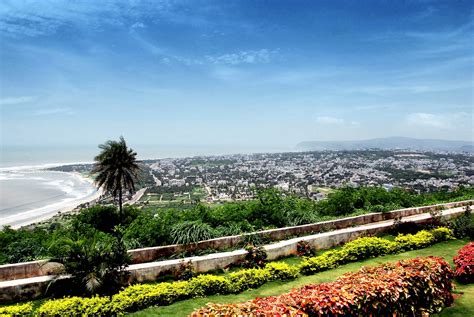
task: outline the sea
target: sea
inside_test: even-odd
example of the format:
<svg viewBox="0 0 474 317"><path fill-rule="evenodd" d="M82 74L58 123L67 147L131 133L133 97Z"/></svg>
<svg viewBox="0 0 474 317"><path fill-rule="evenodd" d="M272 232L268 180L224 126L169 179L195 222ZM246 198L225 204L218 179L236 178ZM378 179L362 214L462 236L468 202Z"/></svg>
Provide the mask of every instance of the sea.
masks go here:
<svg viewBox="0 0 474 317"><path fill-rule="evenodd" d="M71 209L82 203L98 198L98 191L90 180L81 175L74 173L51 171L47 168L67 164L92 163L94 156L100 150L95 146L1 146L0 159L0 228L7 225L16 228L50 218L59 212ZM139 146L134 148L138 154L138 159L151 159L185 157L204 155L218 155L244 153L275 152L289 151L283 148L266 148L262 152L261 147L217 146L176 145L158 145L156 146Z"/></svg>

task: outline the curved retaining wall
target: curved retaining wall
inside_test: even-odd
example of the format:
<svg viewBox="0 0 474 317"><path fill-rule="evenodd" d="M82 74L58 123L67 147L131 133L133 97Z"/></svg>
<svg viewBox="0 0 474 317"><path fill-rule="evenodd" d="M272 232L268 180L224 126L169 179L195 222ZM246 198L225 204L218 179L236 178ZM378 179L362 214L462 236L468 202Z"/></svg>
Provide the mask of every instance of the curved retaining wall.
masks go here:
<svg viewBox="0 0 474 317"><path fill-rule="evenodd" d="M237 264L245 259L246 251L241 249L236 251L218 253L181 259L170 260L137 264L130 265L127 269L130 273L130 282L136 282L155 281L159 277L171 273L178 268L183 261L191 261L196 271L202 273L218 269L223 269L232 264ZM264 246L268 254L268 260L274 260L291 255L296 253L296 246L299 241L304 240L308 242L316 249L327 249L353 240L361 236L370 235L386 231L393 223L393 221L381 221L383 222L374 223L306 236L282 241ZM0 302L7 302L37 298L43 295L54 276L40 276L30 278L0 282ZM429 213L421 215L415 215L406 217L403 221L413 221L419 223L429 222L431 217ZM443 212L443 218L451 218L459 215L464 212L463 208L455 208ZM68 276L61 276L62 282L67 282Z"/></svg>
<svg viewBox="0 0 474 317"><path fill-rule="evenodd" d="M192 251L209 249L220 250L228 249L236 246L244 240L245 236L254 235L264 238L268 238L275 241L297 236L306 235L355 226L378 222L386 220L394 219L398 217L405 217L425 213L436 210L443 209L448 209L472 204L474 200L465 201L402 209L384 213L372 213L364 215L304 225L274 229L261 231L253 233L248 233L241 235L224 237L201 241L191 245L173 245L143 248L128 251L132 258L132 263L136 264L141 263L151 262L161 258L186 251Z"/></svg>
<svg viewBox="0 0 474 317"><path fill-rule="evenodd" d="M193 251L209 249L220 250L224 250L235 247L243 242L245 236L254 235L264 238L268 238L275 241L287 239L296 236L300 236L307 235L368 224L393 219L397 217L405 217L424 213L439 209L447 209L474 204L474 199L464 201L412 208L401 209L385 213L372 213L364 215L317 223L297 226L266 230L253 233L248 233L241 235L224 237L201 241L197 243L189 245L171 245L136 249L128 251L132 259L132 264L136 264L152 262L158 259L186 251ZM0 281L19 279L55 274L60 266L58 263L51 263L45 266L44 261L35 261L14 264L0 265Z"/></svg>

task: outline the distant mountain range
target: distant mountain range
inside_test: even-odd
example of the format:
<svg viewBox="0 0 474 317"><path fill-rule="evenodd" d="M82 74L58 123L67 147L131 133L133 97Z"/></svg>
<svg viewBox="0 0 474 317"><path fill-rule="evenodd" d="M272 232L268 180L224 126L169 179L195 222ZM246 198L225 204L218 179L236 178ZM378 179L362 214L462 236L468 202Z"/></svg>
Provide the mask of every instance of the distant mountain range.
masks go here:
<svg viewBox="0 0 474 317"><path fill-rule="evenodd" d="M404 137L389 137L387 138L378 138L365 140L345 141L308 141L297 144L297 148L300 150L312 151L335 150L352 150L375 149L389 150L400 149L431 151L469 152L474 153L474 142L470 141L445 140L435 139L419 139Z"/></svg>

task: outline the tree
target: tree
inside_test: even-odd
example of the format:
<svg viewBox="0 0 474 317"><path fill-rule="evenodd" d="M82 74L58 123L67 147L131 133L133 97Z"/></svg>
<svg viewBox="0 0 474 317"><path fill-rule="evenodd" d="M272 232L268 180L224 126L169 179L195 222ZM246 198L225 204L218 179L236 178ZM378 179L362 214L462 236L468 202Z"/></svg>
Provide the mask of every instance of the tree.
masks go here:
<svg viewBox="0 0 474 317"><path fill-rule="evenodd" d="M136 182L140 168L136 159L137 153L128 147L123 137L120 137L119 141L110 140L103 144L99 145L101 151L94 159L95 163L92 172L96 174L96 178L95 181L98 187L102 187L105 190L111 192L115 200L118 194L120 221L122 221L122 196L123 190L134 191Z"/></svg>

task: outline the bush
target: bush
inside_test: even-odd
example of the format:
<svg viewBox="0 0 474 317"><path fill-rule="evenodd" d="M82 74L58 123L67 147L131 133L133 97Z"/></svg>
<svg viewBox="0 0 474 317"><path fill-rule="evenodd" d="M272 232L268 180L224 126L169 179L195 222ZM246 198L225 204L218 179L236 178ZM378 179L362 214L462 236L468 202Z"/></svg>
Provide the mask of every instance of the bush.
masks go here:
<svg viewBox="0 0 474 317"><path fill-rule="evenodd" d="M401 251L424 248L438 241L444 241L452 238L452 231L444 226L430 231L423 230L414 235L410 234L397 236L393 242L388 240L376 237L367 237L359 238L351 242L345 244L341 249L326 251L322 255L305 259L299 266L300 272L305 275L310 275L322 271L334 268L343 263L358 261L372 257L388 254L392 254Z"/></svg>
<svg viewBox="0 0 474 317"><path fill-rule="evenodd" d="M180 223L173 226L170 234L174 244L188 244L210 239L215 238L215 233L212 227L208 224L201 221L188 221Z"/></svg>
<svg viewBox="0 0 474 317"><path fill-rule="evenodd" d="M228 278L231 284L233 294L234 293L238 293L243 291L249 289L257 288L269 281L270 277L270 271L263 269L246 269L231 273L230 273Z"/></svg>
<svg viewBox="0 0 474 317"><path fill-rule="evenodd" d="M197 274L192 264L192 260L187 262L181 262L179 267L173 274L176 280L188 280L196 276Z"/></svg>
<svg viewBox="0 0 474 317"><path fill-rule="evenodd" d="M334 282L305 286L282 295L256 299L242 304L232 305L221 305L209 304L205 307L193 312L191 316L220 316L224 315L241 316L342 316L408 316L429 314L439 312L443 307L448 306L454 301L451 292L453 275L448 263L441 258L434 258L430 257L401 261L396 264L386 264L376 267L363 267L359 272L346 274Z"/></svg>
<svg viewBox="0 0 474 317"><path fill-rule="evenodd" d="M422 230L423 230L423 226L415 222L411 221L405 221L407 222L399 221L395 221L390 231L392 235L405 234L414 234Z"/></svg>
<svg viewBox="0 0 474 317"><path fill-rule="evenodd" d="M36 310L36 315L42 317L48 317L75 316L79 317L84 316L110 316L111 306L109 297L99 297L94 297L89 298L75 297L68 297L61 299L47 301Z"/></svg>
<svg viewBox="0 0 474 317"><path fill-rule="evenodd" d="M310 244L306 241L302 240L297 243L297 255L301 257L302 256L310 256L314 254L314 250L312 249Z"/></svg>
<svg viewBox="0 0 474 317"><path fill-rule="evenodd" d="M344 245L339 252L340 256L339 262L351 262L387 254L392 253L396 250L396 243L381 238L375 237L363 237L355 240Z"/></svg>
<svg viewBox="0 0 474 317"><path fill-rule="evenodd" d="M265 249L261 246L248 245L244 248L247 252L243 266L247 268L253 268L260 267L260 268L264 267L267 262L267 253Z"/></svg>
<svg viewBox="0 0 474 317"><path fill-rule="evenodd" d="M462 283L474 283L474 242L470 242L458 251L458 254L453 259L456 268L455 271L455 276L458 281Z"/></svg>
<svg viewBox="0 0 474 317"><path fill-rule="evenodd" d="M474 217L470 214L470 210L469 208L469 212L467 212L461 216L456 218L451 222L451 226L453 230L454 234L455 237L458 238L462 239L467 237L471 239L471 240L474 239Z"/></svg>
<svg viewBox="0 0 474 317"><path fill-rule="evenodd" d="M434 236L435 241L438 242L450 240L455 239L453 232L451 229L444 227L440 227L432 230L431 231L431 232Z"/></svg>
<svg viewBox="0 0 474 317"><path fill-rule="evenodd" d="M265 269L269 274L269 280L286 280L295 279L298 275L299 271L297 267L291 266L285 263L281 262L270 262L272 263L268 263L265 267Z"/></svg>
<svg viewBox="0 0 474 317"><path fill-rule="evenodd" d="M228 279L222 276L204 275L200 275L190 280L188 284L189 292L194 297L219 294L226 294L230 292L231 286Z"/></svg>
<svg viewBox="0 0 474 317"><path fill-rule="evenodd" d="M189 282L187 281L180 282L151 284L138 284L127 287L116 295L112 296L111 303L111 309L114 314L119 314L125 312L132 312L152 306L157 305L169 305L177 300L192 297L190 293Z"/></svg>
<svg viewBox="0 0 474 317"><path fill-rule="evenodd" d="M305 275L309 275L314 274L318 272L334 268L338 266L339 257L340 253L338 250L331 250L323 253L322 255L305 259L299 266L300 272Z"/></svg>
<svg viewBox="0 0 474 317"><path fill-rule="evenodd" d="M400 235L395 238L395 242L397 243L400 250L404 251L416 249L424 248L430 245L435 242L435 238L433 234L426 230L422 230L415 234Z"/></svg>
<svg viewBox="0 0 474 317"><path fill-rule="evenodd" d="M0 307L0 316L6 316L4 317L11 316L25 316L30 315L33 309L33 307L32 303L27 303L23 304L15 305Z"/></svg>

